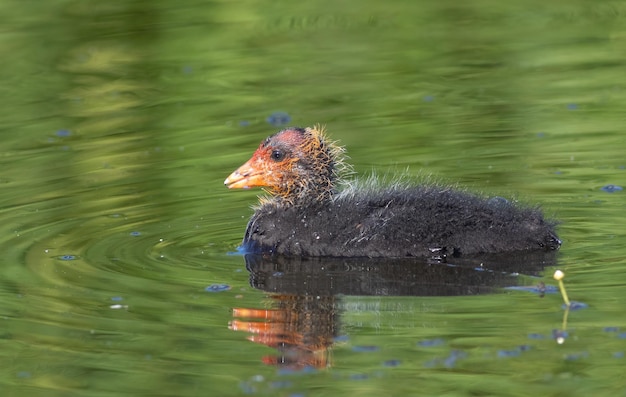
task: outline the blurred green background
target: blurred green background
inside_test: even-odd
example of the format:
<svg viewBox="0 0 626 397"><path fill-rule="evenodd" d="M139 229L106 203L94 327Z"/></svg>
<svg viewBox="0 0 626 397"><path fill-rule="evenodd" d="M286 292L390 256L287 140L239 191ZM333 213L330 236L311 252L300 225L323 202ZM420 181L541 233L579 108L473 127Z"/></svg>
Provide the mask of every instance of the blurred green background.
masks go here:
<svg viewBox="0 0 626 397"><path fill-rule="evenodd" d="M626 239L624 191L601 188L625 185L626 4L607 1L504 2L496 1L326 1L310 2L266 1L8 1L0 3L0 200L2 263L0 270L0 384L5 396L38 396L353 395L623 395L626 385L623 376ZM343 297L342 333L350 339L334 347L331 368L304 374L284 374L261 361L272 350L228 329L232 307L270 307L264 293L250 287L243 257L229 254L239 244L258 191L227 191L222 180L249 157L261 139L287 125L306 125L325 124L331 137L345 145L357 173L427 175L480 192L540 204L548 215L561 220L560 235L564 242L559 258L572 298L590 306L569 316L574 335L560 346L549 335L562 324L561 298L515 292L469 297ZM461 349L467 356L450 367L437 360ZM518 357L502 357L501 351L523 345L532 347ZM419 340L441 338L445 343L431 350L417 346ZM217 294L203 290L211 284L227 284L231 289ZM286 112L289 122L277 126L275 112ZM553 284L549 268L544 278L529 282ZM376 346L375 351L362 352L352 346ZM401 366L383 366L388 360L399 360Z"/></svg>

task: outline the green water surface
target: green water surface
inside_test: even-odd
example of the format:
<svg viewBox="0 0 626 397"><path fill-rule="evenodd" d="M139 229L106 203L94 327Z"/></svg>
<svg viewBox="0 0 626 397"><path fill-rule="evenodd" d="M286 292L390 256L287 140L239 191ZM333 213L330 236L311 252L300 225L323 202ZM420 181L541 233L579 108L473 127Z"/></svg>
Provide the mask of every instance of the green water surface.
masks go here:
<svg viewBox="0 0 626 397"><path fill-rule="evenodd" d="M626 396L626 344L626 192L601 190L608 185L626 188L626 3L605 1L385 1L109 1L8 1L0 3L0 98L0 395L7 396L200 396L276 395L283 396L456 396L461 395ZM480 192L541 205L548 216L560 219L559 234L564 242L558 257L570 297L588 307L570 312L565 326L561 295L505 290L492 294L466 296L336 296L325 303L337 328L329 332L323 365L286 372L263 358L276 354L276 347L246 339L251 333L229 329L234 308L273 309L278 298L251 286L243 255L234 254L259 191L227 191L222 180L249 157L262 139L283 127L268 123L268 117L278 111L289 114L289 125L325 124L330 135L346 146L356 173L406 173L410 178L427 175ZM556 285L549 267L538 278L522 277L529 285ZM565 343L557 344L552 331L567 328ZM211 285L227 285L223 292L205 291Z"/></svg>

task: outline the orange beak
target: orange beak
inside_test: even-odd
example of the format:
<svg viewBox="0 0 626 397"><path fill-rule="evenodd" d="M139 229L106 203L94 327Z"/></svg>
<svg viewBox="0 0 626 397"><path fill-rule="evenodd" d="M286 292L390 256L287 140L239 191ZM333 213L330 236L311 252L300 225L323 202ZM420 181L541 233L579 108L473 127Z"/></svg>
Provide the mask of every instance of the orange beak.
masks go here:
<svg viewBox="0 0 626 397"><path fill-rule="evenodd" d="M267 178L267 172L262 165L258 158L253 157L228 176L224 182L224 183L229 189L236 188L241 188L245 189L253 187L265 186L269 186L269 182Z"/></svg>

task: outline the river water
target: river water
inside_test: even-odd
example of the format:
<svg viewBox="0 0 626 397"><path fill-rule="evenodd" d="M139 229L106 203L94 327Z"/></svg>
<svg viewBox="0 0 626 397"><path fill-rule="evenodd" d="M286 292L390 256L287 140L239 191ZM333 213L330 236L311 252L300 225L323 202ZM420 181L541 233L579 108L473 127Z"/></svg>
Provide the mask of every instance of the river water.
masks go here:
<svg viewBox="0 0 626 397"><path fill-rule="evenodd" d="M364 2L106 2L62 0L38 3L9 1L0 4L0 90L4 99L0 111L0 243L3 259L0 268L0 383L3 396L221 396L254 395L306 396L503 395L625 395L626 314L625 135L626 5L618 2L430 2L424 1ZM498 257L475 262L423 263L352 261L285 261L243 256L236 251L259 191L227 191L222 180L249 157L264 137L288 125L306 126L323 123L332 137L344 145L357 174L403 174L418 181L426 176L484 194L540 205L548 216L559 220L563 246L555 257ZM567 290L577 310L565 310L552 273L563 269Z"/></svg>

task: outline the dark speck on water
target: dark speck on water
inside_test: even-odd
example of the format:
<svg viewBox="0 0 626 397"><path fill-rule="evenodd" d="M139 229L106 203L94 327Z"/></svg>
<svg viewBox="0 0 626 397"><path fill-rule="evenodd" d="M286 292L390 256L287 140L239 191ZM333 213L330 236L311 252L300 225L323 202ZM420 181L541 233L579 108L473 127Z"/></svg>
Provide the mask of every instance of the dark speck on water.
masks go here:
<svg viewBox="0 0 626 397"><path fill-rule="evenodd" d="M68 261L75 260L76 258L76 256L74 255L63 255L58 258L61 260Z"/></svg>
<svg viewBox="0 0 626 397"><path fill-rule="evenodd" d="M516 357L520 355L523 352L530 350L530 346L528 345L522 345L510 350L499 350L497 354L500 358Z"/></svg>
<svg viewBox="0 0 626 397"><path fill-rule="evenodd" d="M401 361L396 359L392 359L383 362L383 366L388 367L396 367L400 365L401 363Z"/></svg>
<svg viewBox="0 0 626 397"><path fill-rule="evenodd" d="M437 339L430 339L421 341L416 344L421 347L433 347L440 346L444 344L444 340L439 338L435 338Z"/></svg>
<svg viewBox="0 0 626 397"><path fill-rule="evenodd" d="M66 129L61 129L57 131L56 132L56 136L61 137L67 137L71 136L71 131Z"/></svg>
<svg viewBox="0 0 626 397"><path fill-rule="evenodd" d="M351 349L355 352L374 352L379 350L379 347L377 346L355 346Z"/></svg>
<svg viewBox="0 0 626 397"><path fill-rule="evenodd" d="M498 353L498 357L502 358L515 357L519 356L521 353L521 351L516 349L512 349L514 350L499 350Z"/></svg>
<svg viewBox="0 0 626 397"><path fill-rule="evenodd" d="M274 112L267 117L266 120L268 123L274 126L279 126L287 124L291 121L291 116L285 112Z"/></svg>
<svg viewBox="0 0 626 397"><path fill-rule="evenodd" d="M569 335L567 331L563 330L554 329L552 333L553 340L554 339L567 339Z"/></svg>
<svg viewBox="0 0 626 397"><path fill-rule="evenodd" d="M467 353L463 351L457 350L453 350L447 358L445 358L443 363L446 368L450 368L454 367L459 359L462 359L467 357Z"/></svg>
<svg viewBox="0 0 626 397"><path fill-rule="evenodd" d="M278 371L278 375L283 375L304 374L309 374L316 373L317 369L311 366L306 366L299 370L297 370L290 368L280 368Z"/></svg>
<svg viewBox="0 0 626 397"><path fill-rule="evenodd" d="M566 361L573 361L585 358L586 358L590 355L586 352L581 352L579 353L575 353L566 355L565 358Z"/></svg>
<svg viewBox="0 0 626 397"><path fill-rule="evenodd" d="M608 193L612 193L620 191L624 190L623 189L621 186L610 184L603 186L600 190L604 191Z"/></svg>
<svg viewBox="0 0 626 397"><path fill-rule="evenodd" d="M568 309L574 311L588 308L588 305L585 303L581 302L571 301ZM563 304L563 309L565 309L567 308L567 304Z"/></svg>
<svg viewBox="0 0 626 397"><path fill-rule="evenodd" d="M222 292L227 291L231 289L231 286L230 286L226 284L213 284L211 285L206 287L205 290L205 291L210 292Z"/></svg>
<svg viewBox="0 0 626 397"><path fill-rule="evenodd" d="M545 285L529 286L515 286L505 287L504 289L508 290L521 291L544 295L545 294L554 294L558 292L558 288L555 286L549 285Z"/></svg>
<svg viewBox="0 0 626 397"><path fill-rule="evenodd" d="M301 2L243 9L238 2L188 1L183 8L159 0L131 8L124 2L69 8L66 1L45 2L46 12L32 12L31 2L0 2L14 48L0 77L5 89L1 185L3 208L0 338L2 345L0 396L101 396L128 389L132 395L320 396L563 395L626 395L626 318L624 309L626 169L623 110L626 104L622 65L626 48L625 8L618 2L542 2L465 2L454 8L444 2L362 2L348 12L344 2L327 2L311 16L311 5ZM329 130L323 145L341 156L323 166L313 165L311 177L329 173L317 194L297 195L298 207L287 210L283 196L258 219L253 214L273 193L254 178L239 180L243 193L222 182L272 135L296 125L321 125ZM265 148L265 164L306 165L281 149L301 149L300 131L294 130ZM563 269L569 298L588 303L588 309L566 312L553 271ZM528 230L531 240L544 221L555 225L526 252L506 248L525 240L516 232ZM255 226L268 240L247 244ZM505 252L482 253L492 238ZM454 248L469 243L477 252ZM54 45L42 45L42 38L54 38ZM466 229L457 240L445 237Z"/></svg>
<svg viewBox="0 0 626 397"><path fill-rule="evenodd" d="M293 384L293 382L288 380L280 380L276 381L273 381L269 383L269 387L273 389L279 389L291 387Z"/></svg>

